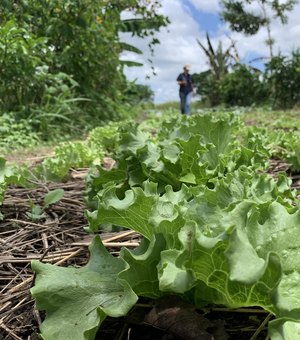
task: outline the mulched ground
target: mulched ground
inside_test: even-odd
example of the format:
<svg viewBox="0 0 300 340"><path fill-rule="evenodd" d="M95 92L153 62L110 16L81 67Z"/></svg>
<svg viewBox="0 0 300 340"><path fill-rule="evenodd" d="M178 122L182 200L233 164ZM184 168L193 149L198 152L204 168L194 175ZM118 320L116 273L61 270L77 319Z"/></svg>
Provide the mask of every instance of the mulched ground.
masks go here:
<svg viewBox="0 0 300 340"><path fill-rule="evenodd" d="M83 213L86 207L83 201L84 179L87 170L80 169L71 173L70 180L66 183L40 183L35 189L27 189L11 187L7 191L4 203L1 207L1 211L5 218L0 224L0 340L33 340L38 339L39 326L44 318L44 313L37 311L29 291L34 281L34 277L30 267L31 260L35 259L58 265L85 265L88 258L88 246L92 237L82 229L88 225ZM116 339L120 340L151 339L216 339L220 340L225 339L267 339L267 323L273 317L263 310L253 308L234 310L213 307L195 311L192 307L175 298L155 302L147 300L140 300L127 317L117 319L107 318L97 335L97 339ZM102 233L101 237L111 253L117 256L122 246L133 247L138 246L139 236L130 230L116 233ZM66 190L63 199L46 210L46 218L39 221L33 222L26 214L30 209L32 203L42 205L44 195L49 191L59 188ZM273 159L270 170L274 177L280 171L288 171L287 164ZM299 188L300 176L292 174L294 188Z"/></svg>

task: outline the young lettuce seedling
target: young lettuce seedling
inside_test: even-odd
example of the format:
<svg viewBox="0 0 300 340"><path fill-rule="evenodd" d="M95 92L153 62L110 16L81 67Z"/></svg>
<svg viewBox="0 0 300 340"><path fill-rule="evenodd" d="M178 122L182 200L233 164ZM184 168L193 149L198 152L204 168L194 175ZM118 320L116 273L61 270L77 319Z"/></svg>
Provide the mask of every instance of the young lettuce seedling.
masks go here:
<svg viewBox="0 0 300 340"><path fill-rule="evenodd" d="M34 204L32 201L30 202L31 212L27 212L26 215L34 221L41 220L39 219L45 218L45 209L46 209L51 205L60 201L62 198L64 194L64 190L62 189L57 189L47 193L44 197L44 205L42 208L39 204Z"/></svg>

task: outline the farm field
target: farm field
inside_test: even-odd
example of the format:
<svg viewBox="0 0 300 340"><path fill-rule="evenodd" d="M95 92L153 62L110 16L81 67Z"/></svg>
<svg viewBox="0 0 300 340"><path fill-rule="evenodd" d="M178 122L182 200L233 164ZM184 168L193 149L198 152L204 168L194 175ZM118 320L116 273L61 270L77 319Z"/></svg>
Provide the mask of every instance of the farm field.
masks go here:
<svg viewBox="0 0 300 340"><path fill-rule="evenodd" d="M300 271L300 223L299 200L300 178L300 111L240 110L199 110L196 114L186 117L179 116L177 111L150 112L141 123L130 121L95 128L86 140L62 143L53 150L45 148L38 154L34 151L5 154L0 160L1 244L0 266L0 339L38 339L39 332L46 340L89 339L241 339L300 339L300 291L298 286Z"/></svg>

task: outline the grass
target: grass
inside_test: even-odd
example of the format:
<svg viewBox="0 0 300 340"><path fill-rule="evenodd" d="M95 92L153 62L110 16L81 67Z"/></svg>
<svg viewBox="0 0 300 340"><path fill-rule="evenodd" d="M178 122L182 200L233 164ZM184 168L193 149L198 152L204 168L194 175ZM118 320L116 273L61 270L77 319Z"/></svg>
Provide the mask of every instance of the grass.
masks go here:
<svg viewBox="0 0 300 340"><path fill-rule="evenodd" d="M8 163L20 165L21 164L28 164L30 165L41 162L44 159L53 155L54 145L50 145L46 146L47 145L43 146L39 146L20 149L17 149L10 152L2 152L0 155L6 159Z"/></svg>
<svg viewBox="0 0 300 340"><path fill-rule="evenodd" d="M192 113L196 114L200 111L229 112L235 111L248 125L254 125L274 129L279 129L295 131L300 131L300 110L276 111L270 109L266 107L258 108L215 108L211 109L205 108L199 101L192 102ZM4 157L8 162L20 164L28 161L32 163L41 161L46 157L52 155L54 148L63 140L61 139L56 141L46 142L36 147L25 147L17 149L0 149L0 156ZM161 115L168 116L180 115L179 102L174 101L161 104L146 106L140 109L140 114L137 118L137 122L141 123L146 120L151 119L157 120L159 125ZM82 136L83 141L87 136ZM158 116L157 112L161 112Z"/></svg>
<svg viewBox="0 0 300 340"><path fill-rule="evenodd" d="M178 98L178 101L172 101L158 104L154 105L154 108L158 110L165 110L174 109L178 110L179 113L180 109L180 102ZM200 101L195 99L196 100L192 100L191 107L191 111L194 112L201 109L207 109L204 104Z"/></svg>

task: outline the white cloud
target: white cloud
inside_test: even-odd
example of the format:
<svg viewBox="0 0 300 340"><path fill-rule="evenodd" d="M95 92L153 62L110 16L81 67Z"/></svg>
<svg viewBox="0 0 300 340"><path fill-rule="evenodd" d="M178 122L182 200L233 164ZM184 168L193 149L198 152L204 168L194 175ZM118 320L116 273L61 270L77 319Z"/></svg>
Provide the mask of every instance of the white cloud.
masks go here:
<svg viewBox="0 0 300 340"><path fill-rule="evenodd" d="M192 64L192 72L200 72L205 66L205 60L201 55L201 51L196 41L199 36L199 26L191 17L184 7L182 1L178 0L165 0L163 3L163 13L169 17L171 24L166 28L162 29L158 36L161 44L155 46L155 54L152 58L147 47L148 41L124 35L123 34L122 39L144 51L144 55L133 55L127 54L121 59L128 59L136 61L144 61L150 58L153 62L157 76L151 76L150 80L145 79L147 75L151 75L151 65L146 61L143 68L126 68L126 75L131 80L137 79L139 83L150 85L155 92L155 101L160 102L178 99L178 86L176 80L177 76L182 70L184 64Z"/></svg>
<svg viewBox="0 0 300 340"><path fill-rule="evenodd" d="M220 9L220 1L218 0L190 0L191 3L199 10L204 11L202 12L217 13Z"/></svg>
<svg viewBox="0 0 300 340"><path fill-rule="evenodd" d="M184 64L191 64L192 68L191 73L207 70L207 59L198 45L196 39L201 40L205 45L205 31L200 29L200 24L195 21L186 7L186 0L164 0L162 3L162 12L170 18L171 23L168 27L163 29L158 35L161 44L155 46L155 53L154 57L149 56L148 41L126 35L122 35L124 40L144 51L143 55L126 54L122 58L131 60L143 62L143 67L126 68L126 74L129 80L137 79L137 83L148 84L155 92L155 98L156 102L162 102L174 100L178 100L178 86L176 82L176 78L181 71ZM218 30L211 38L213 46L217 47L219 41L221 41L225 49L230 43L228 35L235 41L240 56L243 60L248 59L253 53L266 58L269 54L268 48L265 43L267 36L266 28L262 28L255 36L246 37L242 34L234 32L230 32L227 24L223 23L219 25ZM288 24L283 26L278 19L272 22L271 29L276 42L274 49L275 54L279 49L279 45L282 53L288 53L294 48L300 47L300 42L298 38L300 33L300 24L299 20L300 12L300 5L299 3L290 14ZM193 0L193 4L204 11L212 10L216 10L218 1L210 0ZM152 59L157 76L151 76L150 80L146 79L147 75L151 75L151 66L147 61L148 58Z"/></svg>

